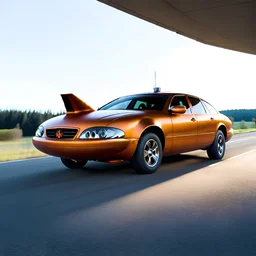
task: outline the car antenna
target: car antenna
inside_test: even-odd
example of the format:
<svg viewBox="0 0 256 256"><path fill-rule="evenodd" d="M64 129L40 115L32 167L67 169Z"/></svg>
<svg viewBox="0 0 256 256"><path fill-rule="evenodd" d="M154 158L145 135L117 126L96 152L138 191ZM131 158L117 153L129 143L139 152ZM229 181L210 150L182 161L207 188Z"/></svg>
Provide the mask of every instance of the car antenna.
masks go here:
<svg viewBox="0 0 256 256"><path fill-rule="evenodd" d="M154 93L160 92L161 90L161 88L159 87L157 87L157 83L156 78L157 80L156 75L156 70L155 73L155 80L154 78L155 82Z"/></svg>

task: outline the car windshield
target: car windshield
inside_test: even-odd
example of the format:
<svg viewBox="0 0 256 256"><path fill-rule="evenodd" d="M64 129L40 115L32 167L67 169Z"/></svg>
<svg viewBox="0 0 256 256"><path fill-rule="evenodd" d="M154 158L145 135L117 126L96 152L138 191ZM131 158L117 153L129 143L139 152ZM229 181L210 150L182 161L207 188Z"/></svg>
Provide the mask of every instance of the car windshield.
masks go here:
<svg viewBox="0 0 256 256"><path fill-rule="evenodd" d="M133 96L128 96L120 98L117 99L105 105L98 110L150 110L155 110L159 111L163 110L165 104L168 97L163 95L137 95Z"/></svg>

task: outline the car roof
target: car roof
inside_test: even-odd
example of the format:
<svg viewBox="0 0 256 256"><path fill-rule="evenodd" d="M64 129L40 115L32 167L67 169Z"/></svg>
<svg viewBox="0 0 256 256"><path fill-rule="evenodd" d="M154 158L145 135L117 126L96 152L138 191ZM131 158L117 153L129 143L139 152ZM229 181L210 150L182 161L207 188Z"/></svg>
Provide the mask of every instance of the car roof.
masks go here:
<svg viewBox="0 0 256 256"><path fill-rule="evenodd" d="M194 97L200 98L200 97L190 94L182 92L144 92L146 93L141 93L129 95L125 95L129 97L130 96L136 96L151 95L162 95L166 96L179 95L186 95Z"/></svg>

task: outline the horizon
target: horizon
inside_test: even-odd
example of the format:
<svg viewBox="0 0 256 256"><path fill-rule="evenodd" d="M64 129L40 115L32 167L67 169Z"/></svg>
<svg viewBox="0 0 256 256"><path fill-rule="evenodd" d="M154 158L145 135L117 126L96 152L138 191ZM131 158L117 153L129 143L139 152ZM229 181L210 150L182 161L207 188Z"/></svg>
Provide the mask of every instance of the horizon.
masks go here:
<svg viewBox="0 0 256 256"><path fill-rule="evenodd" d="M66 114L66 111L64 107L64 110L58 111L57 112L55 111L49 110L51 109L45 110L29 109L13 109L9 108L3 109L0 108L0 112L3 111L14 111L29 112L33 112L33 111L41 113L47 113L48 111L53 114L56 114L61 113ZM219 112L228 111L232 111L249 110L255 110L256 112L256 107L254 108L247 109L243 108L229 109L222 109L218 110ZM97 109L94 110L97 111Z"/></svg>
<svg viewBox="0 0 256 256"><path fill-rule="evenodd" d="M66 0L53 3L49 0L42 3L26 0L22 4L17 0L5 2L0 23L2 38L0 42L0 104L0 109L28 109L57 112L65 110L60 94L65 93L73 93L96 109L108 102L116 98L145 91L152 91L155 83L154 75L157 71L157 86L161 87L163 91L181 91L202 97L219 110L246 109L255 109L254 94L246 94L254 85L255 80L254 71L256 64L256 56L206 45L187 38L92 0L71 3ZM245 96L241 98L241 89Z"/></svg>

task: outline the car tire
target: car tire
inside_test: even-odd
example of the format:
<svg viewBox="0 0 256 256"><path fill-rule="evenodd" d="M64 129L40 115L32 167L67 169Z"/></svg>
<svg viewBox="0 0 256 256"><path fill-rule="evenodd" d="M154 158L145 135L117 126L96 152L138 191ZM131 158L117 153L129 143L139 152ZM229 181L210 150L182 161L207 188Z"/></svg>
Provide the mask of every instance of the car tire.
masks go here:
<svg viewBox="0 0 256 256"><path fill-rule="evenodd" d="M81 161L77 161L72 159L61 158L61 161L67 168L72 169L80 169L84 167L87 163L89 161L85 160Z"/></svg>
<svg viewBox="0 0 256 256"><path fill-rule="evenodd" d="M155 172L157 170L161 163L162 159L162 145L160 140L158 136L153 133L146 133L146 134L142 136L139 142L135 153L133 157L131 162L132 166L137 173L142 174L151 174Z"/></svg>
<svg viewBox="0 0 256 256"><path fill-rule="evenodd" d="M225 137L222 131L220 130L218 130L215 137L213 144L207 149L207 153L209 158L214 160L218 160L222 159L225 153L226 145Z"/></svg>

